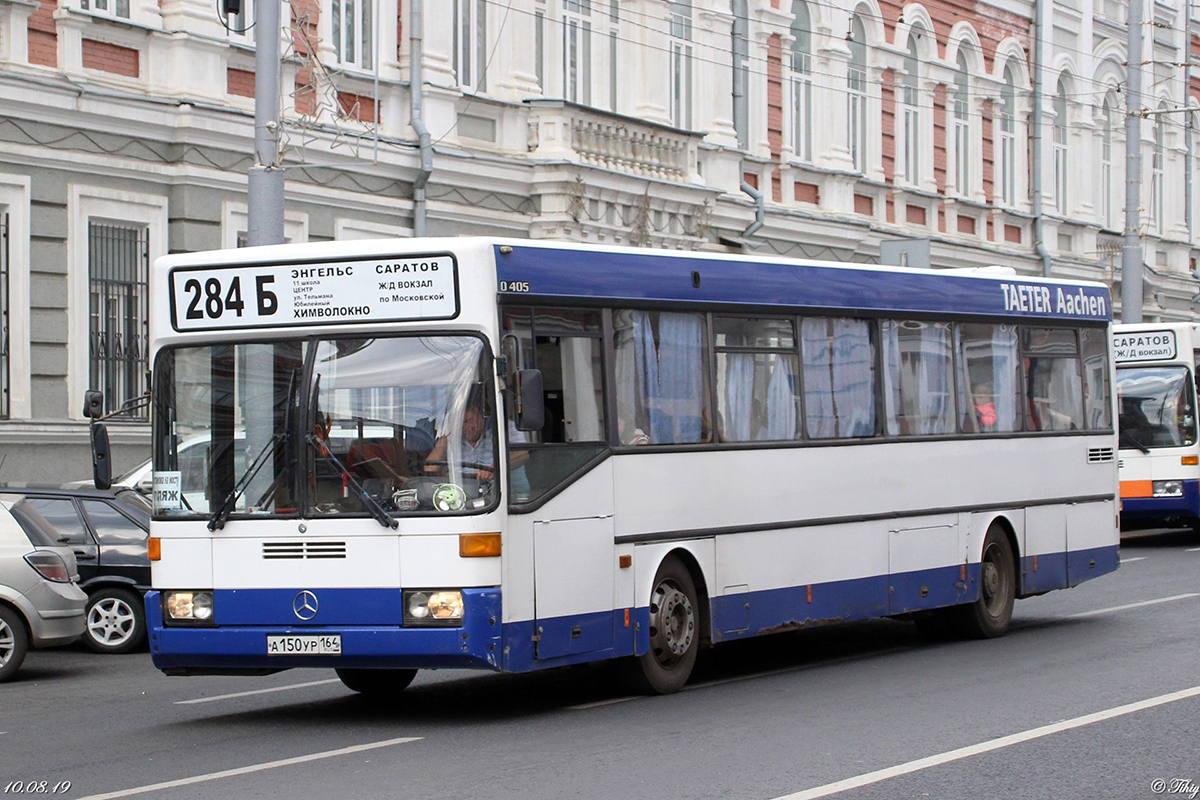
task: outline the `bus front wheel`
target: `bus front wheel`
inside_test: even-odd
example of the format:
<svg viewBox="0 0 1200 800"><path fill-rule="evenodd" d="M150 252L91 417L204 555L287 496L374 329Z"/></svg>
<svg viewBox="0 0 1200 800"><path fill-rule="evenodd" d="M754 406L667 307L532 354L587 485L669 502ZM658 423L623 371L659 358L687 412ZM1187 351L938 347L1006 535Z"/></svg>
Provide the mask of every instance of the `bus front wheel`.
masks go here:
<svg viewBox="0 0 1200 800"><path fill-rule="evenodd" d="M656 575L649 603L649 648L646 653L633 659L628 666L630 680L638 690L650 694L667 694L679 691L686 684L696 661L700 636L700 608L696 589L690 572L678 558L671 556L664 560Z"/></svg>
<svg viewBox="0 0 1200 800"><path fill-rule="evenodd" d="M1016 570L1014 554L1008 538L999 526L993 525L985 536L980 567L980 596L974 603L954 608L957 626L961 633L971 638L993 638L1003 635L1008 629L1012 615L1016 591Z"/></svg>
<svg viewBox="0 0 1200 800"><path fill-rule="evenodd" d="M353 691L366 695L380 698L403 691L413 680L417 673L417 669L336 669L336 674L345 686Z"/></svg>

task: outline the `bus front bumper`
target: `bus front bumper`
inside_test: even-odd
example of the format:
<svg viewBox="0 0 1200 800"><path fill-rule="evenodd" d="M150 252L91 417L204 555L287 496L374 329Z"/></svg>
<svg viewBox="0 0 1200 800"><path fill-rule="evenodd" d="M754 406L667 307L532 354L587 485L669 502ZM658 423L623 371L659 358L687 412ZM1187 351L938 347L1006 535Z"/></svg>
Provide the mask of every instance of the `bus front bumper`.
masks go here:
<svg viewBox="0 0 1200 800"><path fill-rule="evenodd" d="M1121 518L1131 520L1200 517L1200 480L1182 480L1182 495L1163 497L1122 497Z"/></svg>
<svg viewBox="0 0 1200 800"><path fill-rule="evenodd" d="M146 596L146 612L153 664L169 674L254 673L301 667L332 668L456 668L499 669L502 655L501 595L499 589L467 589L463 591L464 616L461 627L405 627L393 625L268 625L164 626L160 591L149 591ZM267 637L279 635L335 635L341 635L341 655L267 656Z"/></svg>

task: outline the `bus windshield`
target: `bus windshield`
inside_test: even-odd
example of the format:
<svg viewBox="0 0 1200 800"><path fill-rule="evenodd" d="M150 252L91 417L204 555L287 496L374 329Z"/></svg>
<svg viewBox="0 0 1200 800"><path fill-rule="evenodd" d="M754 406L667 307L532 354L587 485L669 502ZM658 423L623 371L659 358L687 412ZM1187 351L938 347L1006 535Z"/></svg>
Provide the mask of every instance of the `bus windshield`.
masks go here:
<svg viewBox="0 0 1200 800"><path fill-rule="evenodd" d="M1189 446L1196 442L1195 417L1192 385L1187 367L1174 367L1122 367L1117 369L1117 384L1120 407L1119 430L1119 445L1123 448L1135 448L1144 450L1150 448Z"/></svg>
<svg viewBox="0 0 1200 800"><path fill-rule="evenodd" d="M497 499L495 419L485 343L479 337L445 335L315 339L284 342L228 344L163 350L156 363L155 472L164 487L178 487L178 496L156 497L156 513L172 516L275 515L371 515L384 522L392 515L414 514L477 513L492 507Z"/></svg>

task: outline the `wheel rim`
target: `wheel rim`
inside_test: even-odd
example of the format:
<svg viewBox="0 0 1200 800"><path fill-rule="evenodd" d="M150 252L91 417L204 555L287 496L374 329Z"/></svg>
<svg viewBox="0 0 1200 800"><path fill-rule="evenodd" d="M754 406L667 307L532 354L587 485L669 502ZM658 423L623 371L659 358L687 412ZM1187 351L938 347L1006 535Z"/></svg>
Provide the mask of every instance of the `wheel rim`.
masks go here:
<svg viewBox="0 0 1200 800"><path fill-rule="evenodd" d="M657 661L665 668L674 667L684 658L691 647L695 632L695 613L691 600L673 581L667 580L660 583L653 594L650 606L650 627L651 649Z"/></svg>
<svg viewBox="0 0 1200 800"><path fill-rule="evenodd" d="M94 604L89 612L87 622L89 635L95 641L103 645L112 647L119 646L129 641L135 633L136 621L132 607L121 598L112 597L102 599Z"/></svg>
<svg viewBox="0 0 1200 800"><path fill-rule="evenodd" d="M984 556L981 572L982 593L985 607L989 615L996 617L1002 616L1008 603L1010 576L1010 567L999 546L993 543L988 548Z"/></svg>
<svg viewBox="0 0 1200 800"><path fill-rule="evenodd" d="M6 665L12 657L16 647L16 638L13 629L2 619L0 619L0 667Z"/></svg>

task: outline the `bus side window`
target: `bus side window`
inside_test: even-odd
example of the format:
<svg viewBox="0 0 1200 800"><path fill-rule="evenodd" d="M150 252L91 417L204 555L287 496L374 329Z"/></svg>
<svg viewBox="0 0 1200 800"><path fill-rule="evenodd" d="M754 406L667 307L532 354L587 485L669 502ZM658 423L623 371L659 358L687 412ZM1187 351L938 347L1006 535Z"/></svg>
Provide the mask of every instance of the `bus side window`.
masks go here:
<svg viewBox="0 0 1200 800"><path fill-rule="evenodd" d="M1077 430L1085 427L1083 416L1083 393L1075 331L1070 329L1024 327L1022 331L1022 347L1026 376L1026 430L1035 431Z"/></svg>
<svg viewBox="0 0 1200 800"><path fill-rule="evenodd" d="M877 433L875 343L872 323L862 319L811 317L802 319L801 327L804 410L808 437L815 439L870 437Z"/></svg>
<svg viewBox="0 0 1200 800"><path fill-rule="evenodd" d="M1085 328L1080 330L1082 365L1083 363L1085 419L1086 427L1090 429L1111 429L1111 409L1109 379L1108 344L1106 332L1103 328Z"/></svg>

